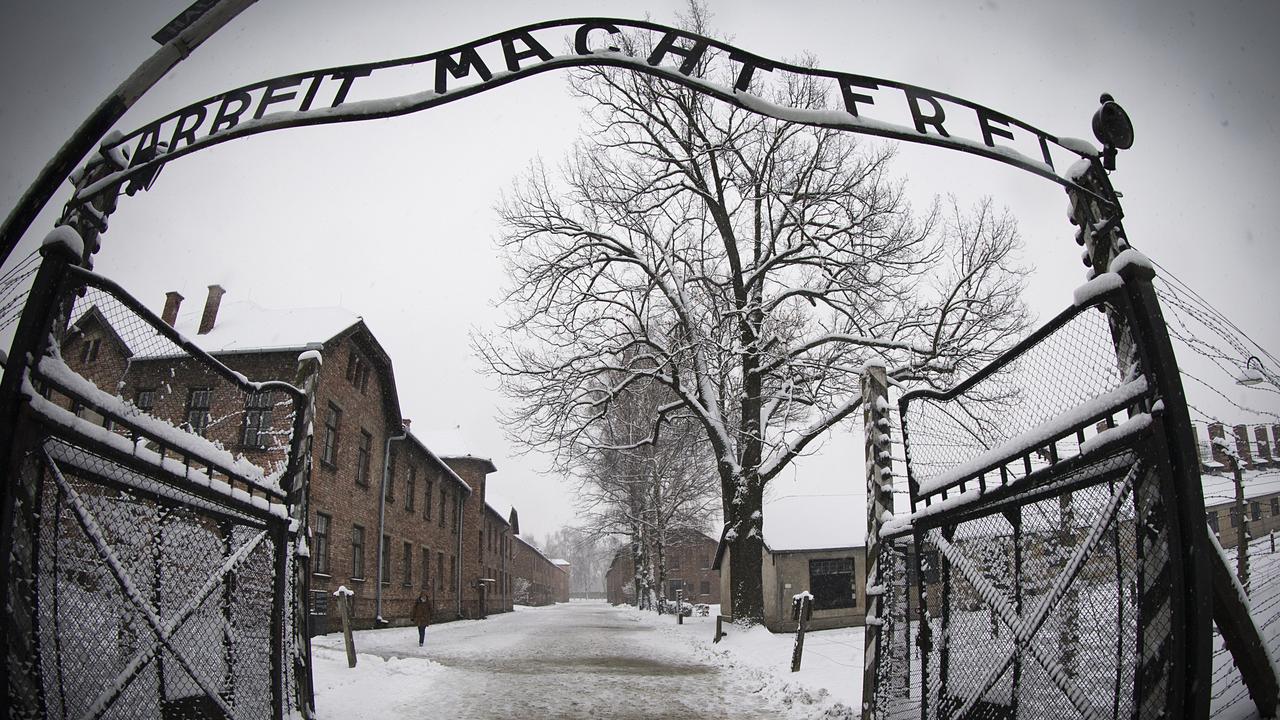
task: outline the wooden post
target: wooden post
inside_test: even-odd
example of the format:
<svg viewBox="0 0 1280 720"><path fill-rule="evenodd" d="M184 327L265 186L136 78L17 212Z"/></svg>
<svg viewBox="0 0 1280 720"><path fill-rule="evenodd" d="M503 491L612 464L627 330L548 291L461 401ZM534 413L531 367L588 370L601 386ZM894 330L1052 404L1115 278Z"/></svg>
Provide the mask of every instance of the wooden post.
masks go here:
<svg viewBox="0 0 1280 720"><path fill-rule="evenodd" d="M791 671L796 672L800 671L803 649L804 639L812 607L812 596L806 591L795 596L793 600L793 617L798 623L796 636L791 665Z"/></svg>
<svg viewBox="0 0 1280 720"><path fill-rule="evenodd" d="M883 596L881 561L880 529L886 515L892 516L894 507L892 465L887 373L883 363L869 363L862 374L861 387L864 421L867 521L864 588L866 602L862 718L869 720L876 714L875 700L878 688L878 673L882 650Z"/></svg>
<svg viewBox="0 0 1280 720"><path fill-rule="evenodd" d="M716 620L716 627L715 636L712 643L717 643L728 633L723 630L723 623L731 618L727 616L723 615L717 615Z"/></svg>
<svg viewBox="0 0 1280 720"><path fill-rule="evenodd" d="M349 668L356 667L357 659L351 627L350 616L350 597L354 594L343 585L334 594L338 599L338 605L344 637L344 641Z"/></svg>
<svg viewBox="0 0 1280 720"><path fill-rule="evenodd" d="M682 600L683 590L681 589L676 590L677 616L677 624L683 624L683 613Z"/></svg>

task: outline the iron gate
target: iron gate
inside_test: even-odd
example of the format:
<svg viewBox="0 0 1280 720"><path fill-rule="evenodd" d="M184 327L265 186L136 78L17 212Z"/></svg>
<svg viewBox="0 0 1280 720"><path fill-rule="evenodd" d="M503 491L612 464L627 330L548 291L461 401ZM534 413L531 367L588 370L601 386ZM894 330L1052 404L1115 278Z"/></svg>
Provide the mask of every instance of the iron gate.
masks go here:
<svg viewBox="0 0 1280 720"><path fill-rule="evenodd" d="M88 717L276 718L311 715L310 672L305 634L305 531L297 511L306 500L299 480L307 462L308 395L286 382L254 383L194 346L111 281L75 266L71 254L56 244L49 248L30 292L4 376L5 485L3 539L6 612L4 623L5 694L10 717ZM244 455L223 450L227 436L238 436Z"/></svg>
<svg viewBox="0 0 1280 720"><path fill-rule="evenodd" d="M874 704L882 716L992 718L1032 717L1149 718L1194 714L1197 656L1195 580L1206 575L1187 548L1180 512L1203 499L1178 481L1170 466L1159 343L1148 336L1141 312L1144 268L1131 266L1124 273L1098 279L1076 304L950 392L912 391L899 400L912 506L910 522L887 527L881 565L885 609L882 630L885 646Z"/></svg>

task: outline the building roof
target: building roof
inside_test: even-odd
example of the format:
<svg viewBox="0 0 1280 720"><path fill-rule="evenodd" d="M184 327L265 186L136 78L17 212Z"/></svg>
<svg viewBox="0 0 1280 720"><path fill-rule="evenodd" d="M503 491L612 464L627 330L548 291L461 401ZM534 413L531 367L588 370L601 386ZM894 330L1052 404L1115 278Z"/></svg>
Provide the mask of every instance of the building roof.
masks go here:
<svg viewBox="0 0 1280 720"><path fill-rule="evenodd" d="M474 454L470 451L475 450L475 443L468 440L460 425L447 428L430 428L419 431L422 437L438 454L443 460L471 460L487 464L489 473L496 472L496 467L490 458Z"/></svg>
<svg viewBox="0 0 1280 720"><path fill-rule="evenodd" d="M441 467L447 476L457 482L467 493L471 493L472 489L468 483L463 479L446 463L411 431L406 433L409 439L413 441L423 452L439 466Z"/></svg>
<svg viewBox="0 0 1280 720"><path fill-rule="evenodd" d="M865 544L867 514L865 498L859 495L813 495L809 496L790 496L766 501L763 510L763 537L765 545L770 551L779 552L860 547Z"/></svg>
<svg viewBox="0 0 1280 720"><path fill-rule="evenodd" d="M1242 472L1242 482L1245 498L1250 499L1280 493L1280 471L1274 469L1266 470L1249 469ZM1216 475L1204 473L1201 477L1205 506L1208 508L1234 502L1235 498L1234 478L1232 474Z"/></svg>
<svg viewBox="0 0 1280 720"><path fill-rule="evenodd" d="M516 534L515 539L535 553L548 563L552 562L537 546L517 535Z"/></svg>
<svg viewBox="0 0 1280 720"><path fill-rule="evenodd" d="M487 507L497 515L510 526L513 535L518 535L519 531L518 514L513 505L499 494L492 491L492 488L486 487L485 492L485 500Z"/></svg>
<svg viewBox="0 0 1280 720"><path fill-rule="evenodd" d="M572 564L570 562L561 558L550 559L553 565L568 567Z"/></svg>
<svg viewBox="0 0 1280 720"><path fill-rule="evenodd" d="M250 301L234 301L220 303L215 325L207 334L197 334L204 306L195 302L178 314L174 328L210 354L241 352L302 349L313 343L325 343L361 321L360 316L342 307L328 307L277 309L264 308Z"/></svg>

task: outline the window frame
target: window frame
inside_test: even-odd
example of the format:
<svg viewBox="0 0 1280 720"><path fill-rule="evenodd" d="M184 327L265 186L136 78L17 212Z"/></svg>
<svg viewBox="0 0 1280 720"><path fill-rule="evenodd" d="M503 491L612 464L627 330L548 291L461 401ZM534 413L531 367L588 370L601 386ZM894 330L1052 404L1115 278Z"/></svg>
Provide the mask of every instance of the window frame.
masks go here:
<svg viewBox="0 0 1280 720"><path fill-rule="evenodd" d="M352 568L351 580L365 580L365 556L364 552L365 546L364 527L357 524L353 524L352 535L352 556L351 560Z"/></svg>
<svg viewBox="0 0 1280 720"><path fill-rule="evenodd" d="M272 424L272 412L274 405L274 399L272 390L263 390L247 392L245 399L245 407L240 440L242 447L262 450L268 448ZM249 434L252 430L255 442L250 442Z"/></svg>
<svg viewBox="0 0 1280 720"><path fill-rule="evenodd" d="M355 484L365 487L369 487L369 478L371 471L371 463L373 439L372 434L363 428L360 428L360 442L357 453Z"/></svg>
<svg viewBox="0 0 1280 720"><path fill-rule="evenodd" d="M313 574L330 575L330 537L332 525L332 516L321 512L317 512L315 525L313 531L313 543L314 547L313 554Z"/></svg>
<svg viewBox="0 0 1280 720"><path fill-rule="evenodd" d="M402 572L404 576L401 583L403 587L412 587L413 583L412 579L413 571L413 544L409 541L402 542L404 556L402 561L403 565Z"/></svg>
<svg viewBox="0 0 1280 720"><path fill-rule="evenodd" d="M813 598L813 610L846 610L858 608L857 600L856 563L854 557L809 559L809 591ZM847 576L848 593L845 592L844 581ZM819 582L819 579L831 578ZM844 569L846 562L849 569Z"/></svg>
<svg viewBox="0 0 1280 720"><path fill-rule="evenodd" d="M342 409L333 402L328 402L324 423L324 434L322 440L320 461L323 466L336 469L337 465Z"/></svg>
<svg viewBox="0 0 1280 720"><path fill-rule="evenodd" d="M208 430L211 418L212 390L207 387L190 387L188 393L185 415L185 423L192 434L204 437ZM202 400L204 405L197 405L197 400ZM198 422L193 420L199 417ZM196 413L201 413L198 417Z"/></svg>

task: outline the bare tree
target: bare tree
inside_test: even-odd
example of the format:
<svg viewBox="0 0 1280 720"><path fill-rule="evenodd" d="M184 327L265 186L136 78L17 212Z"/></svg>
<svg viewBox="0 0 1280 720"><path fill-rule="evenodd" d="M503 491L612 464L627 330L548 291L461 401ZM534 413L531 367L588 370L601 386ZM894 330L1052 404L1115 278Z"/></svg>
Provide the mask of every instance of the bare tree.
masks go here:
<svg viewBox="0 0 1280 720"><path fill-rule="evenodd" d="M798 125L756 115L640 73L605 66L576 70L570 86L588 105L587 132L556 175L536 164L499 205L510 288L503 298L510 320L497 336L476 339L477 349L518 404L512 414L530 445L554 448L563 467L574 467L586 453L631 451L654 443L676 422L695 422L714 460L730 549L732 615L757 620L763 613L760 567L763 493L767 483L860 406L858 372L870 359L886 360L893 381L941 386L990 358L1027 327L1029 317L1020 299L1025 271L1013 260L1020 243L1014 222L985 202L966 213L955 205L915 215L888 171L893 152L836 130ZM641 382L660 383L669 395L643 431L620 438L601 433L615 407ZM807 78L796 77L774 88L775 101L785 106L823 110L829 101ZM685 27L702 34L704 19L696 6ZM622 39L623 50L644 58L648 49Z"/></svg>
<svg viewBox="0 0 1280 720"><path fill-rule="evenodd" d="M707 528L719 505L715 484L707 481L714 475L714 465L701 426L684 417L668 417L664 431L655 439L653 430L660 408L671 401L671 393L654 380L646 378L632 384L609 406L607 418L597 424L592 433L579 434L579 443L586 445L577 469L580 485L577 499L583 537L598 538L620 535L626 538L632 556L637 604L643 609L662 609L665 597L667 540L680 530Z"/></svg>

